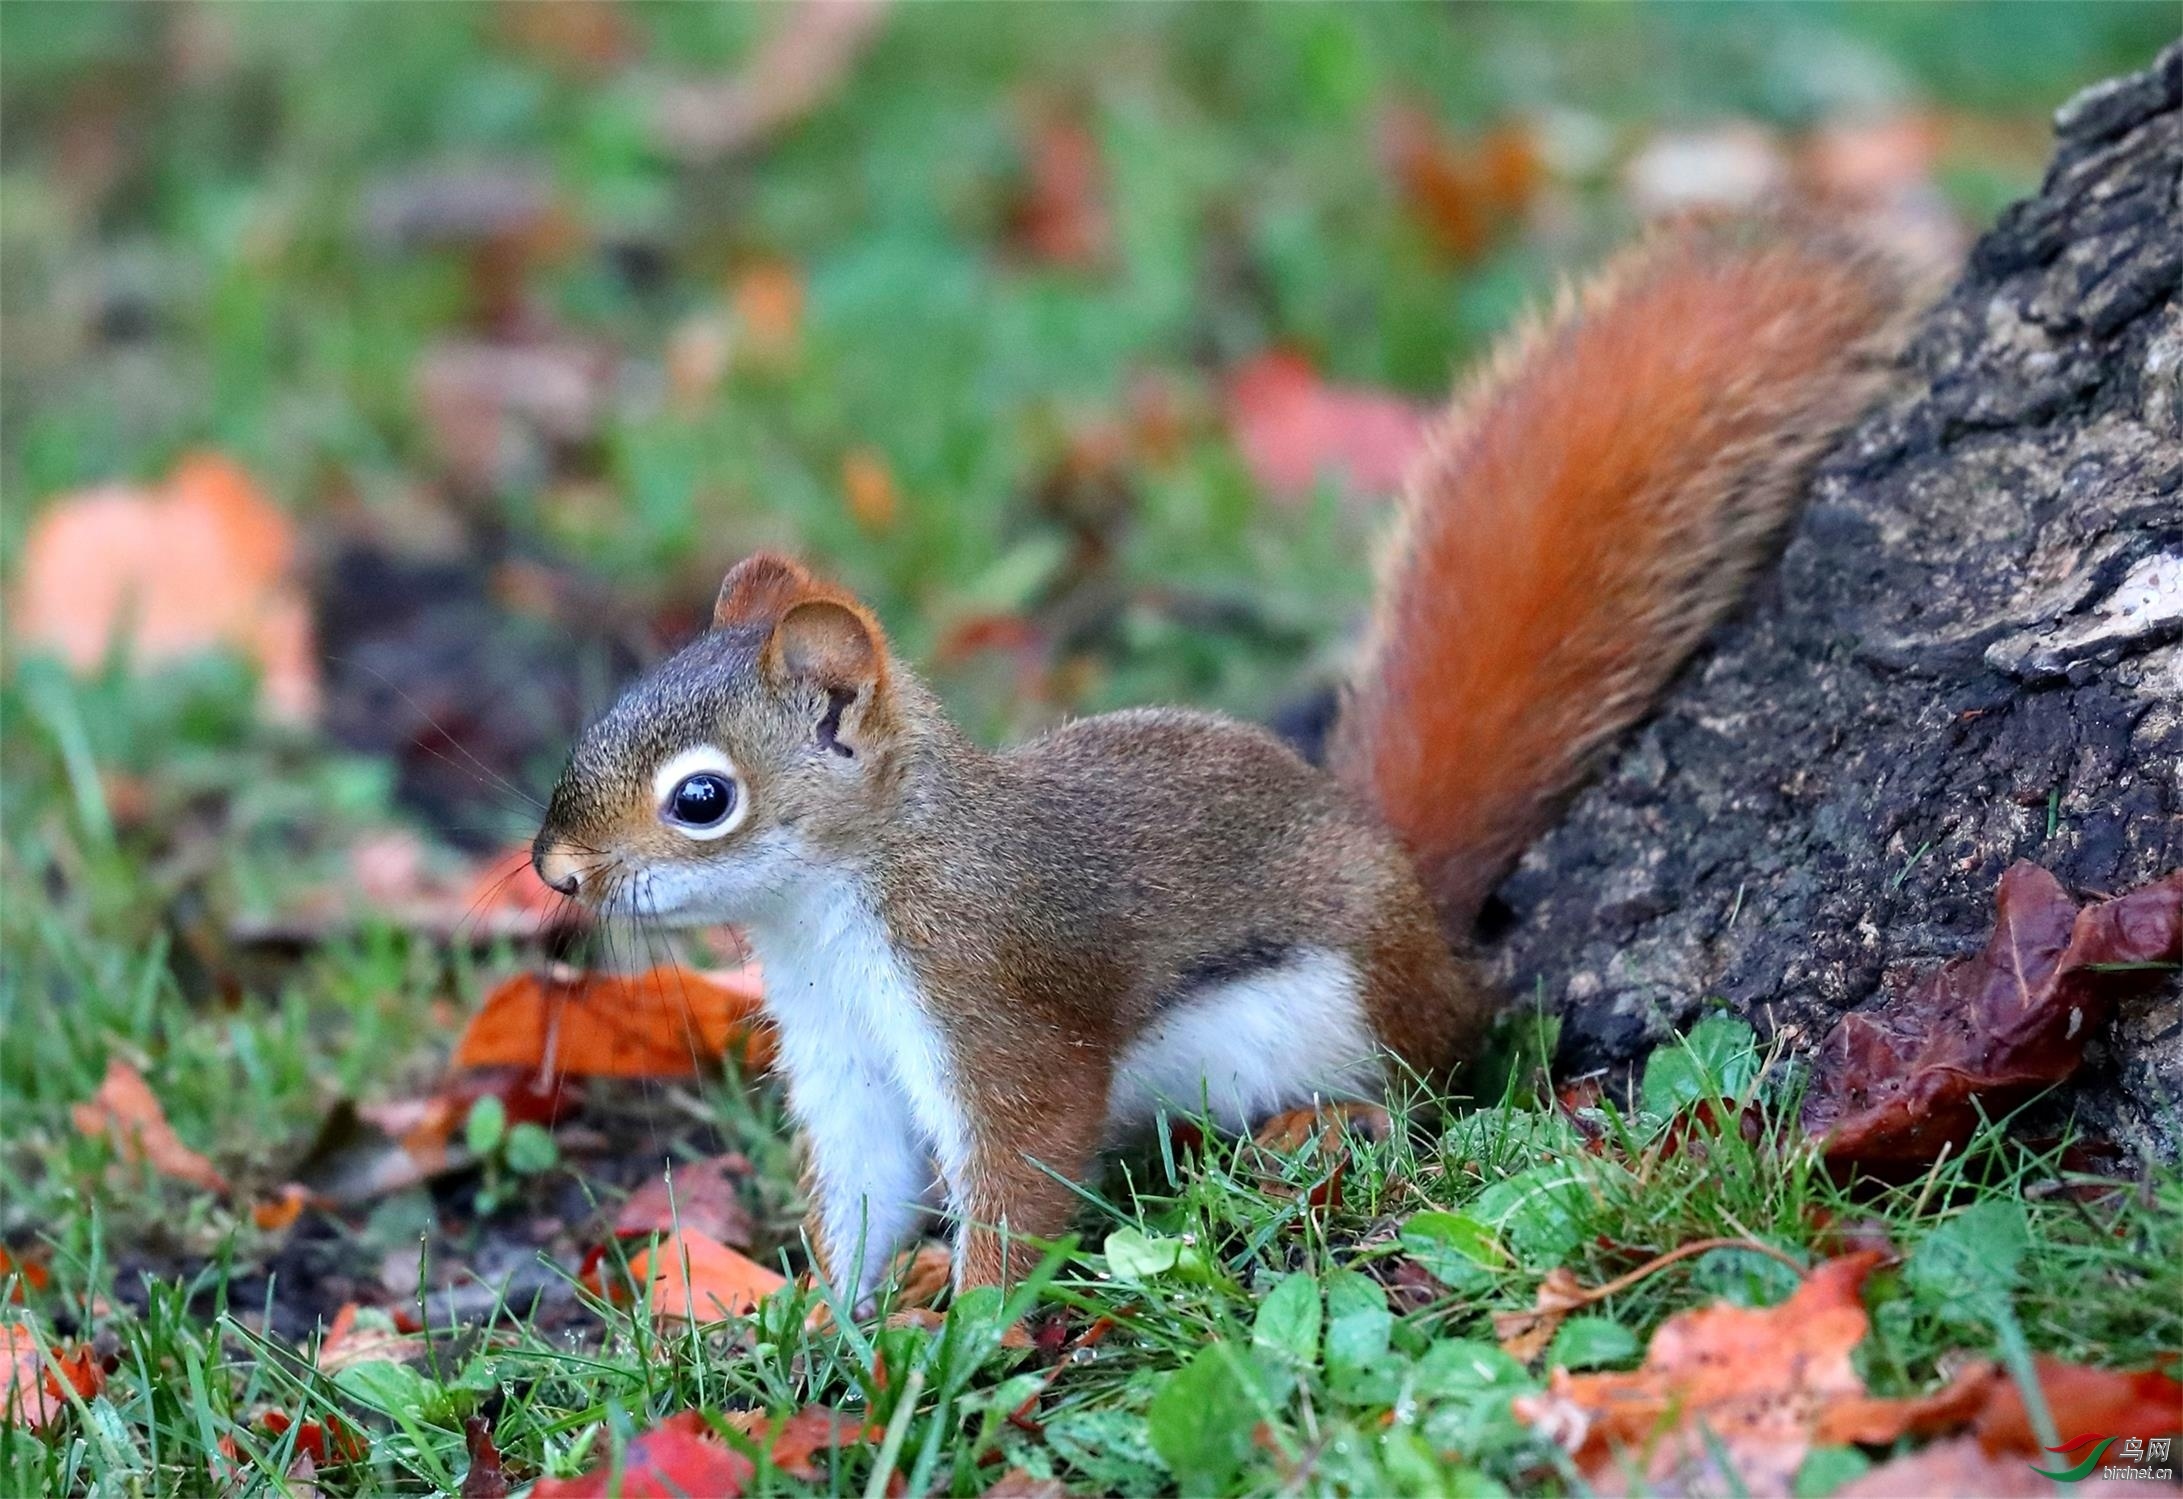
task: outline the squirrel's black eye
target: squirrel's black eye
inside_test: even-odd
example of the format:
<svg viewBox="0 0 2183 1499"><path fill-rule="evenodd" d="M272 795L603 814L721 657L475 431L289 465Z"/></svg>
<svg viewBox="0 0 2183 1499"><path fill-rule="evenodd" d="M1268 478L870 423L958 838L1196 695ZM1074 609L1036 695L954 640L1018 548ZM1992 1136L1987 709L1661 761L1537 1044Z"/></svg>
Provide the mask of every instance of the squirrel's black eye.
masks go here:
<svg viewBox="0 0 2183 1499"><path fill-rule="evenodd" d="M708 771L687 776L677 785L668 799L665 811L670 820L683 826L702 829L717 825L729 816L735 805L736 789L732 780Z"/></svg>

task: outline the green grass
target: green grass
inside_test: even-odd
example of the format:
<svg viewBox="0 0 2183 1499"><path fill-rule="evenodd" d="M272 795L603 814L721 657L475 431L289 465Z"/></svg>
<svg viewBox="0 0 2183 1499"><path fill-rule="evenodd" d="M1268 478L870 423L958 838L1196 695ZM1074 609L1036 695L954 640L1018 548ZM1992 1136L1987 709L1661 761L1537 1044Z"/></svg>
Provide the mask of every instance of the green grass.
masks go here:
<svg viewBox="0 0 2183 1499"><path fill-rule="evenodd" d="M853 76L807 123L743 164L690 173L656 150L642 121L655 73L730 67L766 19L758 8L630 5L642 62L592 78L520 50L487 5L177 7L16 1L0 8L1 567L11 582L38 507L80 485L158 478L180 452L209 444L244 460L321 548L344 526L402 539L420 512L587 576L647 618L702 604L723 565L755 544L793 545L871 596L913 659L975 612L1033 612L1067 633L1050 696L1027 697L1005 658L941 663L935 680L970 727L994 738L1060 713L1168 699L1257 713L1334 664L1364 599L1376 513L1332 498L1289 508L1259 497L1217 417L1222 371L1270 344L1301 348L1333 376L1432 399L1526 298L1626 236L1630 218L1607 166L1572 168L1550 225L1459 265L1437 255L1376 164L1379 111L1410 99L1458 130L1531 115L1610 142L1731 113L1789 130L1871 106L1973 114L2033 148L1943 161L1941 186L1981 215L2036 181L2040 117L2081 83L2138 65L2174 31L2171 5L901 7ZM40 1439L0 1428L0 1492L208 1492L223 1439L267 1482L287 1472L293 1440L266 1437L254 1413L347 1414L372 1436L369 1462L321 1474L328 1493L451 1489L463 1471L461 1416L482 1410L519 1473L573 1471L656 1416L688 1405L867 1408L916 1487L973 1493L1010 1464L1095 1492L1276 1485L1335 1492L1568 1487L1560 1460L1508 1417L1508 1396L1539 1381L1492 1349L1490 1313L1524 1306L1557 1265L1593 1282L1694 1237L1749 1235L1808 1260L1822 1214L1879 1218L1908 1261L1875 1281L1866 1373L1884 1391L1931 1387L1949 1351L2026 1347L2121 1366L2182 1346L2183 1182L2160 1166L2092 1205L2056 1191L2061 1157L1991 1135L1912 1186L1849 1195L1804 1153L1712 1140L1706 1160L1649 1150L1657 1121L1617 1120L1630 1148L1594 1155L1522 1085L1483 1112L1415 1100L1390 1143L1358 1147L1338 1211L1316 1218L1267 1187L1247 1145L1117 1167L1038 1287L1037 1314L1115 1327L1054 1374L1032 1431L1006 1419L1046 1371L997 1345L1006 1307L966 1297L941 1330L807 1332L792 1300L750 1327L656 1336L643 1316L597 1304L544 1330L518 1315L435 1335L426 1370L328 1381L307 1357L327 1288L426 1242L434 1284L542 1219L575 1216L543 1251L563 1270L630 1177L574 1147L543 1172L468 1175L280 1234L255 1228L245 1204L285 1181L335 1104L416 1096L444 1067L451 1022L516 955L456 953L371 925L289 958L238 948L230 926L343 882L356 838L401 818L392 766L254 721L247 675L221 660L77 680L8 646L0 700L0 1243L51 1262L22 1312L115 1358L106 1392ZM581 228L523 287L539 319L617 351L636 389L577 450L457 504L413 399L417 360L471 311L458 256L383 249L357 228L361 199L421 163L512 158L536 165ZM795 1177L775 1093L722 1079L598 1091L579 1122L652 1157L741 1148L763 1247L800 1266ZM1004 247L1027 98L1079 113L1104 149L1116 254L1091 273L1028 266ZM721 313L735 271L777 257L799 270L810 301L800 356L786 368L738 367L693 411L642 397L676 328ZM1129 471L1087 587L1075 520L1049 487L1067 431L1121 413L1144 378L1169 388L1185 418L1178 452ZM142 1070L180 1133L238 1183L231 1203L122 1167L69 1120L116 1057ZM1778 1299L1787 1279L1772 1261L1724 1252L1672 1266L1594 1310L1561 1353L1627 1365L1667 1314L1712 1298ZM2003 1296L1958 1296L1948 1236L2009 1242L1997 1214L2022 1216L2025 1247ZM904 496L898 524L874 535L842 503L840 459L862 447L884 458ZM526 811L481 782L458 832L522 832ZM1377 1287L1403 1263L1427 1265L1446 1290L1398 1310ZM1719 1030L1691 1052L1742 1092L1758 1071ZM1656 1115L1703 1070L1667 1061L1653 1086ZM874 1456L845 1453L829 1488L865 1489ZM656 257L657 277L629 275L626 244Z"/></svg>

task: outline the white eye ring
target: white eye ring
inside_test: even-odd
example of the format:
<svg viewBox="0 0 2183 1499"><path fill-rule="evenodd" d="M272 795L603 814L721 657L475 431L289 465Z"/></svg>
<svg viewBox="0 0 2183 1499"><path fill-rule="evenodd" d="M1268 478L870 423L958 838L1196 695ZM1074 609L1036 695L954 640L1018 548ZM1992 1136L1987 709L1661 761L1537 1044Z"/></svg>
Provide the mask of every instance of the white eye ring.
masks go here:
<svg viewBox="0 0 2183 1499"><path fill-rule="evenodd" d="M698 745L676 754L658 768L653 779L654 803L662 823L684 837L700 842L718 839L737 829L747 818L751 800L730 756L712 745ZM719 823L707 826L692 826L672 819L667 812L676 791L687 778L700 773L716 775L727 781L735 793L733 807Z"/></svg>

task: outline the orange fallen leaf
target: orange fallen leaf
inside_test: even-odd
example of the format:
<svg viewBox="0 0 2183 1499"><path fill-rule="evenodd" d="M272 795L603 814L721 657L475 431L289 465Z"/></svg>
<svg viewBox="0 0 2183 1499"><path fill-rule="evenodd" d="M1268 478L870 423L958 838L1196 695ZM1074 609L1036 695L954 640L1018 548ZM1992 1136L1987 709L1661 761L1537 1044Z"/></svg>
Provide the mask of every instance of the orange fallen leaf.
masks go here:
<svg viewBox="0 0 2183 1499"><path fill-rule="evenodd" d="M369 1454L369 1441L362 1432L337 1415L331 1415L324 1420L312 1419L300 1422L278 1407L259 1410L252 1422L267 1437L278 1438L295 1429L295 1450L319 1466L347 1464L363 1461Z"/></svg>
<svg viewBox="0 0 2183 1499"><path fill-rule="evenodd" d="M314 1194L300 1183L290 1182L283 1185L277 1196L254 1204L251 1210L252 1222L262 1231L277 1232L292 1226L304 1209L312 1203Z"/></svg>
<svg viewBox="0 0 2183 1499"><path fill-rule="evenodd" d="M1627 1373L1575 1374L1556 1368L1544 1395L1519 1397L1513 1408L1519 1419L1551 1436L1573 1454L1587 1481L1602 1492L1623 1492L1634 1476L1662 1492L1734 1487L1753 1495L1787 1495L1810 1447L1852 1425L1859 1441L1883 1443L1961 1412L1960 1392L1894 1402L1869 1395L1849 1356L1869 1329L1860 1288L1882 1255L1870 1251L1825 1262L1813 1270L1789 1300L1773 1308L1750 1309L1723 1302L1674 1316L1656 1332L1643 1367ZM1830 1421L1839 1410L1855 1412L1854 1422ZM1732 1476L1717 1471L1723 1460L1733 1467Z"/></svg>
<svg viewBox="0 0 2183 1499"><path fill-rule="evenodd" d="M871 448L856 448L844 455L841 465L842 484L849 511L861 528L872 533L882 533L892 528L899 510L899 494L894 478L884 459Z"/></svg>
<svg viewBox="0 0 2183 1499"><path fill-rule="evenodd" d="M805 307L805 291L801 275L790 265L777 261L763 261L747 267L735 279L730 296L734 312L750 352L765 360L778 363L793 355L800 339Z"/></svg>
<svg viewBox="0 0 2183 1499"><path fill-rule="evenodd" d="M85 1347L66 1350L52 1345L50 1364L47 1358L49 1347L31 1326L21 1323L0 1324L0 1361L4 1361L5 1373L0 1375L0 1420L35 1431L44 1429L66 1409L69 1389L85 1400L95 1397L104 1386L105 1371Z"/></svg>
<svg viewBox="0 0 2183 1499"><path fill-rule="evenodd" d="M452 1058L456 1068L523 1066L558 1075L629 1077L690 1076L737 1048L744 1065L757 1070L771 1063L773 1031L759 1016L762 988L755 966L723 973L704 973L664 966L634 975L590 974L564 980L525 973L509 980L492 993L464 1031Z"/></svg>
<svg viewBox="0 0 2183 1499"><path fill-rule="evenodd" d="M784 1474L806 1482L820 1481L826 1475L813 1459L820 1453L876 1440L882 1435L882 1429L823 1406L811 1405L777 1421L762 1409L727 1413L726 1420L756 1443L767 1446L772 1464Z"/></svg>
<svg viewBox="0 0 2183 1499"><path fill-rule="evenodd" d="M230 1184L205 1157L185 1145L170 1127L159 1102L139 1073L124 1060L111 1059L102 1085L92 1099L72 1106L72 1118L78 1130L88 1136L110 1138L123 1162L144 1162L165 1175L219 1194L230 1192Z"/></svg>
<svg viewBox="0 0 2183 1499"><path fill-rule="evenodd" d="M1493 1313L1492 1322L1502 1350L1527 1364L1547 1349L1568 1313L1620 1293L1671 1264L1720 1249L1738 1249L1775 1258L1801 1274L1804 1268L1785 1253L1757 1240L1716 1237L1687 1242L1600 1286L1586 1287L1565 1267L1557 1267L1542 1280L1532 1308L1522 1311Z"/></svg>
<svg viewBox="0 0 2183 1499"><path fill-rule="evenodd" d="M2066 1439L2090 1433L2143 1437L2183 1434L2183 1383L2162 1370L2116 1371L2083 1367L2041 1354L2034 1362L2036 1376L2053 1421ZM1974 1424L1974 1433L1987 1452L2031 1456L2042 1451L2017 1383L1997 1377L1993 1382L1991 1397Z"/></svg>
<svg viewBox="0 0 2183 1499"><path fill-rule="evenodd" d="M308 604L293 576L298 550L292 525L239 466L218 454L200 453L183 459L163 486L146 490L116 485L65 496L40 511L25 541L13 624L19 642L53 648L76 670L93 669L124 643L139 666L162 663L217 647L236 648L260 668L265 706L276 716L296 721L315 713L319 691Z"/></svg>
<svg viewBox="0 0 2183 1499"><path fill-rule="evenodd" d="M722 1443L697 1411L683 1411L629 1440L617 1465L610 1455L587 1474L571 1479L542 1478L530 1489L533 1499L696 1499L730 1499L741 1494L756 1470L751 1461Z"/></svg>
<svg viewBox="0 0 2183 1499"><path fill-rule="evenodd" d="M1389 495L1399 490L1427 431L1425 408L1403 396L1367 388L1338 386L1324 382L1305 358L1295 352L1272 350L1257 356L1232 373L1226 395L1227 425L1254 480L1272 496L1293 500L1310 496L1322 479L1332 479L1353 495Z"/></svg>
<svg viewBox="0 0 2183 1499"><path fill-rule="evenodd" d="M23 1302L25 1289L42 1291L50 1284L50 1274L43 1263L36 1259L19 1259L4 1248L0 1248L0 1282L9 1282L10 1301Z"/></svg>
<svg viewBox="0 0 2183 1499"><path fill-rule="evenodd" d="M1010 1468L985 1493L985 1499L1065 1499L1068 1489L1058 1480L1050 1478L1040 1479L1019 1468Z"/></svg>
<svg viewBox="0 0 2183 1499"><path fill-rule="evenodd" d="M788 1283L783 1276L702 1233L688 1229L664 1238L656 1247L633 1256L629 1263L630 1276L638 1285L650 1285L654 1318L706 1322L749 1314L762 1300Z"/></svg>
<svg viewBox="0 0 2183 1499"><path fill-rule="evenodd" d="M1520 126L1504 126L1474 137L1460 138L1445 132L1430 115L1411 107L1391 110L1380 124L1382 152L1410 213L1443 253L1458 261L1474 260L1500 234L1523 218L1544 182L1544 164L1531 130Z"/></svg>

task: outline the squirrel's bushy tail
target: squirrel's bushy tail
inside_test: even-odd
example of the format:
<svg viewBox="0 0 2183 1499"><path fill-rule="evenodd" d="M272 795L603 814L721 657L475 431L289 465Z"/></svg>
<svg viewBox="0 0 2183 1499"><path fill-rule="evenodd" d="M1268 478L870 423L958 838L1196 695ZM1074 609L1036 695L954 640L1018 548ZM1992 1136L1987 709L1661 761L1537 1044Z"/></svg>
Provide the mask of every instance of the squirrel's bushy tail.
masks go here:
<svg viewBox="0 0 2183 1499"><path fill-rule="evenodd" d="M1333 768L1368 795L1414 855L1452 936L1466 936L1484 900L1614 735L1641 716L1710 626L1735 602L1829 441L1876 394L1903 301L1896 279L1855 252L1800 235L1684 227L1636 249L1516 341L1448 411L1410 479L1397 532L1386 556L1373 632L1333 741Z"/></svg>

